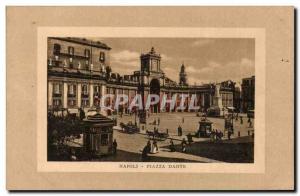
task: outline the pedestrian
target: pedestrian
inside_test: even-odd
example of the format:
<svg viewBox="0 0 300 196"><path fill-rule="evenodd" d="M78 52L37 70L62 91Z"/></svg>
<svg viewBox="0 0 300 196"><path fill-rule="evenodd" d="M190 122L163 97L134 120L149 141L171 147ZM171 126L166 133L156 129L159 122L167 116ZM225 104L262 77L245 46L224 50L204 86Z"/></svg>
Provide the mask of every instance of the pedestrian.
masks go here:
<svg viewBox="0 0 300 196"><path fill-rule="evenodd" d="M240 124L243 124L243 118L244 117L240 116Z"/></svg>
<svg viewBox="0 0 300 196"><path fill-rule="evenodd" d="M79 109L80 111L79 110L80 120L83 120L85 117L85 113L83 109L81 108Z"/></svg>
<svg viewBox="0 0 300 196"><path fill-rule="evenodd" d="M148 155L151 151L151 145L150 141L148 141L146 146L144 148L142 152L142 161L148 161L149 157L148 159Z"/></svg>
<svg viewBox="0 0 300 196"><path fill-rule="evenodd" d="M71 161L76 161L77 159L76 154L74 149L71 149L71 154L70 152L71 156L70 157Z"/></svg>
<svg viewBox="0 0 300 196"><path fill-rule="evenodd" d="M182 123L184 123L184 117L182 117Z"/></svg>
<svg viewBox="0 0 300 196"><path fill-rule="evenodd" d="M212 142L215 140L215 133L216 133L214 129L211 131L210 138Z"/></svg>
<svg viewBox="0 0 300 196"><path fill-rule="evenodd" d="M158 148L157 141L155 140L153 140L152 146L151 153L154 154L158 153Z"/></svg>
<svg viewBox="0 0 300 196"><path fill-rule="evenodd" d="M231 136L232 132L230 131L228 131L228 140L231 140Z"/></svg>
<svg viewBox="0 0 300 196"><path fill-rule="evenodd" d="M172 138L170 141L170 146L169 147L171 152L175 152L176 151L175 148Z"/></svg>
<svg viewBox="0 0 300 196"><path fill-rule="evenodd" d="M113 144L113 154L116 155L117 153L117 143L116 139L114 139Z"/></svg>
<svg viewBox="0 0 300 196"><path fill-rule="evenodd" d="M191 144L193 141L191 133L190 132L187 136L188 140L188 144Z"/></svg>
<svg viewBox="0 0 300 196"><path fill-rule="evenodd" d="M220 131L218 131L216 135L216 137L217 141L221 141L223 136L223 133Z"/></svg>
<svg viewBox="0 0 300 196"><path fill-rule="evenodd" d="M216 128L215 137L215 141L218 141L219 138L218 137L219 133L217 129Z"/></svg>
<svg viewBox="0 0 300 196"><path fill-rule="evenodd" d="M253 127L252 126L252 121L250 119L249 124L249 128Z"/></svg>
<svg viewBox="0 0 300 196"><path fill-rule="evenodd" d="M166 129L166 134L169 135L169 131L170 130Z"/></svg>
<svg viewBox="0 0 300 196"><path fill-rule="evenodd" d="M154 127L154 134L157 135L158 133L158 128Z"/></svg>
<svg viewBox="0 0 300 196"><path fill-rule="evenodd" d="M182 129L180 125L179 124L178 131L178 136L182 136Z"/></svg>
<svg viewBox="0 0 300 196"><path fill-rule="evenodd" d="M187 143L184 137L181 143L182 151L184 154L186 151L186 147Z"/></svg>

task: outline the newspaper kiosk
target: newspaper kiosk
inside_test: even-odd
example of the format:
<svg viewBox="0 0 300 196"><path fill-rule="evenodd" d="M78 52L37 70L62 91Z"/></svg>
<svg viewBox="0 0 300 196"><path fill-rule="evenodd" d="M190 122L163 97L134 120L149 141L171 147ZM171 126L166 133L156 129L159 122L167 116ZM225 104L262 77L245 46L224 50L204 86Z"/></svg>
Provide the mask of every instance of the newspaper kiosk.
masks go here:
<svg viewBox="0 0 300 196"><path fill-rule="evenodd" d="M85 128L83 136L83 144L86 152L94 156L99 156L103 155L112 154L113 133L113 129L114 121L98 113L95 114L90 116L87 116L87 118L83 120L85 124Z"/></svg>

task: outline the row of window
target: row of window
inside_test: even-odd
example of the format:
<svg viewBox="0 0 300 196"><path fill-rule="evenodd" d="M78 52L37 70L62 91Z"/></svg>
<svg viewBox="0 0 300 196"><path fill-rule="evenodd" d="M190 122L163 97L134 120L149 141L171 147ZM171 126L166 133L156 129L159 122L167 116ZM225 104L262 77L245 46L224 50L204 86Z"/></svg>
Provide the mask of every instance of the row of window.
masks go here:
<svg viewBox="0 0 300 196"><path fill-rule="evenodd" d="M53 53L56 57L57 56L61 54L61 45L56 43L56 45L55 43L53 49ZM75 52L75 51L74 47L69 46L68 49L68 54L72 56L74 56ZM99 55L99 61L101 62L105 62L105 53L101 51ZM89 49L85 49L84 52L84 57L89 58L90 58L91 54L90 55L90 51Z"/></svg>
<svg viewBox="0 0 300 196"><path fill-rule="evenodd" d="M53 99L53 106L56 107L61 107L62 105L62 100L61 98L59 99ZM68 107L76 107L77 105L77 101L73 99L68 99L68 103L67 101ZM82 99L81 102L81 106L83 107L87 107L91 106L89 104L89 100L87 99ZM94 105L97 106L98 106L98 102L94 102Z"/></svg>
<svg viewBox="0 0 300 196"><path fill-rule="evenodd" d="M54 83L53 86L53 94L56 95L62 95L63 89L63 84L58 83ZM75 84L69 84L67 87L68 96L69 95L76 95L77 89L77 85ZM81 86L81 90L83 95L88 95L89 93L89 89L87 84L85 84ZM94 95L100 95L101 91L101 86L98 85L93 87L94 93Z"/></svg>
<svg viewBox="0 0 300 196"><path fill-rule="evenodd" d="M120 91L120 90L112 88L107 88L106 91L107 94L112 94L121 93L123 92L134 96L136 92L135 91L123 90ZM61 83L54 83L53 86L53 94L56 95L62 95L63 91L63 84ZM68 83L67 88L68 95L76 95L77 89L77 85L75 84L69 84ZM89 88L88 84L82 84L81 87L81 93L85 95L88 95L89 93ZM100 96L101 90L101 85L94 85L93 89L94 93L95 94L99 94Z"/></svg>

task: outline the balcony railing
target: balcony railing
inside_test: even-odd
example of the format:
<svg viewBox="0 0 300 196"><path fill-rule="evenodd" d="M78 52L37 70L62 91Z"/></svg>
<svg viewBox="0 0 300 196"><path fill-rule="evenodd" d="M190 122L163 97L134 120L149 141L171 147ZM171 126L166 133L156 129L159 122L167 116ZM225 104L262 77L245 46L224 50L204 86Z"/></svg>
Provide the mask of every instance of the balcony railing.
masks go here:
<svg viewBox="0 0 300 196"><path fill-rule="evenodd" d="M79 55L72 54L66 53L60 53L58 54L57 55L57 56L61 56L71 58L76 58L83 59L87 60L91 58L89 56Z"/></svg>

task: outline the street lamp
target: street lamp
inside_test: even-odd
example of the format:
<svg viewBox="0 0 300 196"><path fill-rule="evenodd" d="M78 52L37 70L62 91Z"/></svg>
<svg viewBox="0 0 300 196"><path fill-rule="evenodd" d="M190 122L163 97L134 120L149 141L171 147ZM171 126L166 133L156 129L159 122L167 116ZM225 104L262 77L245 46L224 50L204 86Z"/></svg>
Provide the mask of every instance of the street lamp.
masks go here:
<svg viewBox="0 0 300 196"><path fill-rule="evenodd" d="M144 71L143 69L140 73L139 83L139 87L138 87L140 94L141 92L142 104L142 108L143 109L139 110L139 123L146 124L146 113L145 109L144 96Z"/></svg>

